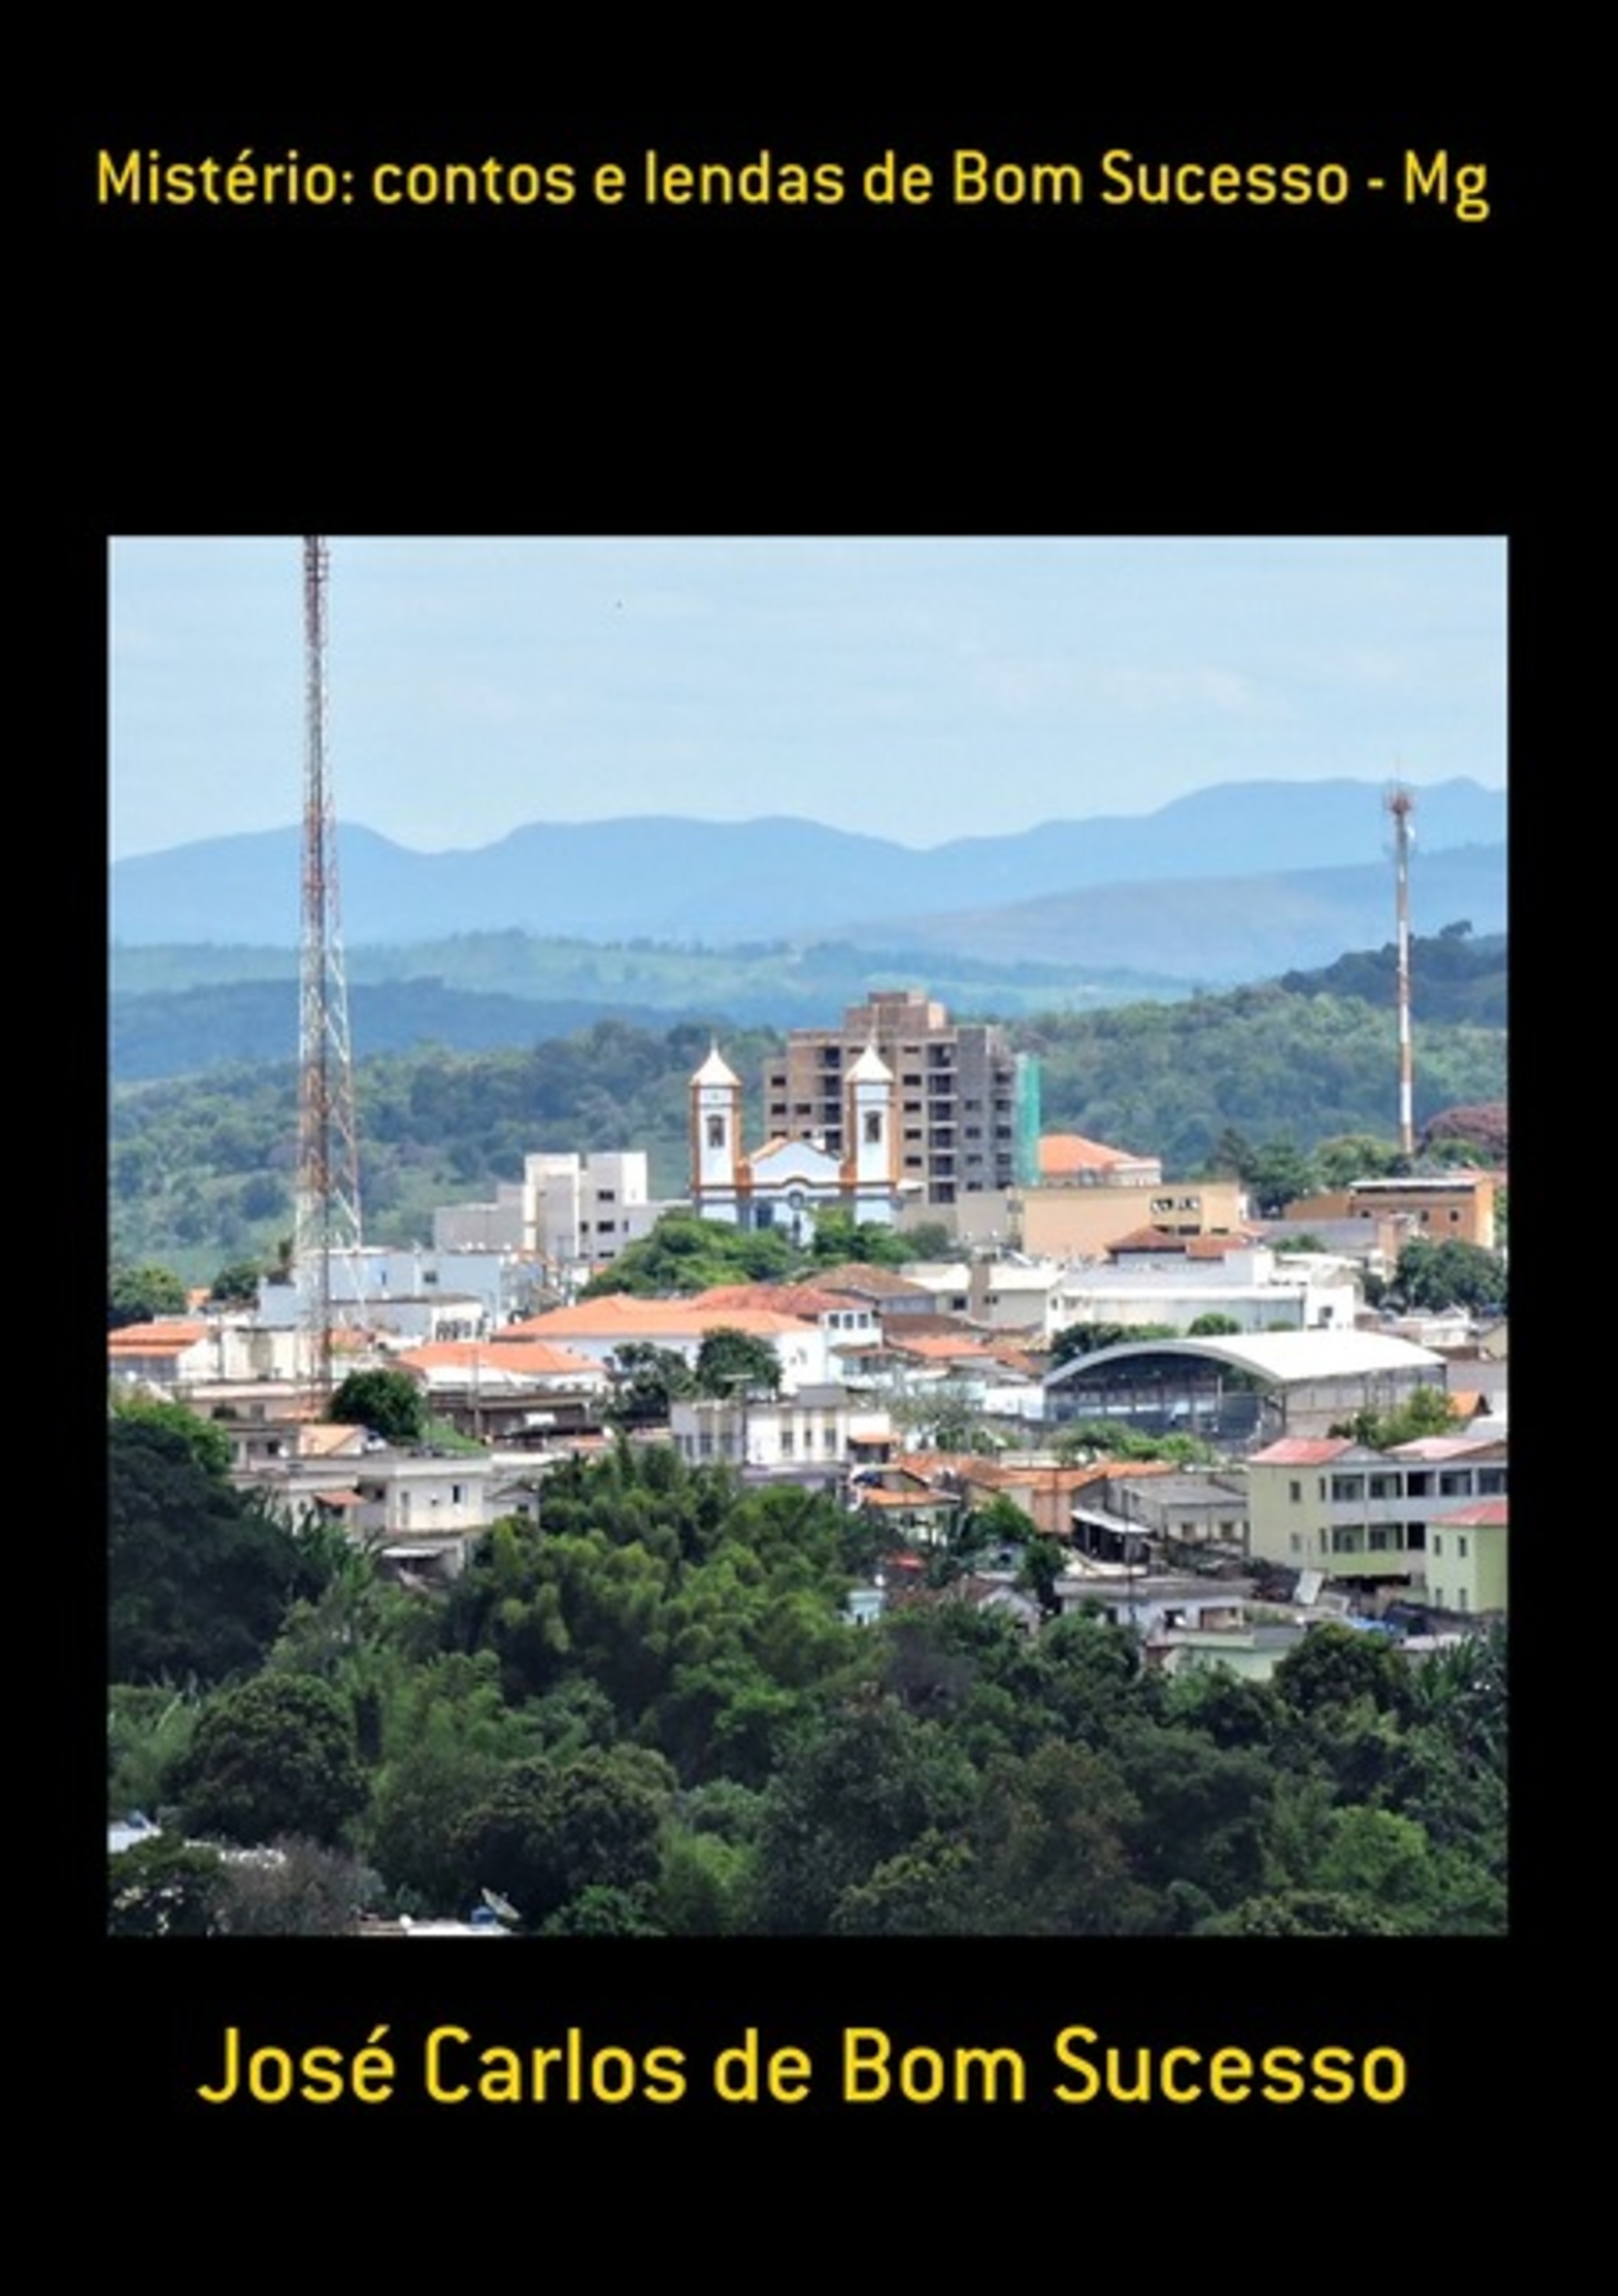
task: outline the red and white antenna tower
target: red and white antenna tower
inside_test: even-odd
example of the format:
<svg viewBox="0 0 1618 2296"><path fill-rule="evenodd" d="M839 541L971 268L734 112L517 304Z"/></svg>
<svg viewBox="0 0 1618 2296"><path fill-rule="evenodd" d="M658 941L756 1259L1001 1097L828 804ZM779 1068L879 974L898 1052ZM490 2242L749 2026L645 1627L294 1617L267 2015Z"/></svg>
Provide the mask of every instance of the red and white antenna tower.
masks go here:
<svg viewBox="0 0 1618 2296"><path fill-rule="evenodd" d="M294 1264L300 1295L302 1378L315 1402L324 1406L333 1389L333 1264L349 1263L347 1298L356 1314L360 1301L358 1164L347 997L341 947L336 825L327 753L326 596L329 553L324 537L303 537L305 714L300 1059L300 1163L295 1218Z"/></svg>
<svg viewBox="0 0 1618 2296"><path fill-rule="evenodd" d="M1397 940L1396 944L1399 1061L1399 1128L1400 1152L1408 1158L1415 1153L1409 865L1413 832L1409 823L1416 801L1409 788L1396 783L1386 797L1385 805L1393 824L1396 892Z"/></svg>

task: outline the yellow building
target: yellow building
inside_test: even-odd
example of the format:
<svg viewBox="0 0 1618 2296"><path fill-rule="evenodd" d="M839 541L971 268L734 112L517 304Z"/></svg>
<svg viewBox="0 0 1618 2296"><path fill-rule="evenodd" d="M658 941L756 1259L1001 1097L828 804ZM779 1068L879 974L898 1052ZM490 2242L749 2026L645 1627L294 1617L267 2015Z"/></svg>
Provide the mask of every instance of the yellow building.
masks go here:
<svg viewBox="0 0 1618 2296"><path fill-rule="evenodd" d="M1464 1587L1470 1601L1443 1600L1442 1608L1503 1608L1507 1447L1501 1439L1425 1438L1384 1453L1342 1438L1285 1439L1256 1454L1247 1462L1251 1556L1295 1570L1318 1570L1336 1579L1425 1587L1434 1604L1441 1600L1433 1584L1435 1574L1450 1597ZM1471 1526L1450 1527L1450 1517L1484 1506L1499 1510L1499 1577L1494 1572L1495 1546L1468 1535ZM1492 1511L1486 1525L1491 1540L1497 1527ZM1464 1581L1456 1570L1462 1562L1469 1567ZM1465 1555L1453 1542L1466 1538Z"/></svg>
<svg viewBox="0 0 1618 2296"><path fill-rule="evenodd" d="M1426 1587L1428 1599L1435 1607L1466 1615L1505 1614L1507 1605L1507 1558L1508 1503L1503 1496L1484 1500L1434 1519L1429 1526Z"/></svg>
<svg viewBox="0 0 1618 2296"><path fill-rule="evenodd" d="M1407 1222L1430 1242L1457 1241L1495 1250L1495 1177L1489 1173L1453 1172L1438 1176L1360 1179L1345 1189L1295 1200L1286 1206L1286 1220L1303 1225L1351 1218L1378 1220L1392 1218Z"/></svg>

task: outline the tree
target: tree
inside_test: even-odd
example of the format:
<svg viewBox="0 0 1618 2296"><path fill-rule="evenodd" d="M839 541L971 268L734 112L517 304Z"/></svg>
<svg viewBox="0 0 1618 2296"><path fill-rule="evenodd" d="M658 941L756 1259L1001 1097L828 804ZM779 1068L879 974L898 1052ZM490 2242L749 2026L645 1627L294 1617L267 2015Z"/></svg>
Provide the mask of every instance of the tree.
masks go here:
<svg viewBox="0 0 1618 2296"><path fill-rule="evenodd" d="M1352 1415L1348 1421L1334 1424L1331 1432L1373 1449L1385 1450L1425 1437L1455 1433L1456 1423L1446 1390L1425 1384L1414 1390L1400 1406L1386 1414L1367 1408Z"/></svg>
<svg viewBox="0 0 1618 2296"><path fill-rule="evenodd" d="M115 1395L112 1407L115 1418L169 1429L182 1439L200 1466L211 1476L221 1480L228 1474L232 1459L230 1439L220 1425L203 1420L182 1404L144 1393L133 1392Z"/></svg>
<svg viewBox="0 0 1618 2296"><path fill-rule="evenodd" d="M160 1833L108 1857L108 1933L121 1936L198 1936L218 1934L217 1903L225 1869L217 1851Z"/></svg>
<svg viewBox="0 0 1618 2296"><path fill-rule="evenodd" d="M737 1281L778 1281L790 1274L799 1256L784 1234L773 1230L745 1230L686 1213L665 1213L650 1235L621 1250L608 1267L587 1284L581 1296L589 1299L623 1292L641 1296L689 1294Z"/></svg>
<svg viewBox="0 0 1618 2296"><path fill-rule="evenodd" d="M696 1382L691 1368L678 1350L661 1348L651 1342L628 1341L618 1347L612 1360L616 1390L605 1415L620 1430L669 1423L672 1399L695 1393Z"/></svg>
<svg viewBox="0 0 1618 2296"><path fill-rule="evenodd" d="M1236 1319L1221 1312L1209 1311L1196 1316L1187 1327L1187 1335L1190 1337L1211 1337L1239 1334L1243 1327Z"/></svg>
<svg viewBox="0 0 1618 2296"><path fill-rule="evenodd" d="M214 1681L261 1662L295 1599L319 1591L325 1562L255 1498L243 1497L202 1463L189 1434L146 1414L114 1417L109 1428L109 1617L111 1675L115 1681Z"/></svg>
<svg viewBox="0 0 1618 2296"><path fill-rule="evenodd" d="M114 1262L109 1275L109 1329L114 1329L183 1314L188 1302L185 1285L169 1269L157 1265L134 1266Z"/></svg>
<svg viewBox="0 0 1618 2296"><path fill-rule="evenodd" d="M263 1674L216 1697L200 1718L190 1751L176 1775L182 1819L191 1831L259 1846L291 1835L336 1845L365 1801L366 1784L358 1756L349 1701L325 1683L293 1674Z"/></svg>
<svg viewBox="0 0 1618 2296"><path fill-rule="evenodd" d="M363 1425L390 1443L400 1445L421 1442L426 1431L428 1414L423 1391L407 1374L395 1370L375 1369L349 1373L335 1392L327 1409L330 1419L341 1423Z"/></svg>
<svg viewBox="0 0 1618 2296"><path fill-rule="evenodd" d="M243 1259L222 1267L215 1277L209 1294L211 1302L224 1306L250 1307L255 1305L263 1269L258 1260Z"/></svg>
<svg viewBox="0 0 1618 2296"><path fill-rule="evenodd" d="M1288 1203L1315 1193L1320 1181L1318 1165L1289 1142L1271 1142L1255 1152L1243 1177L1258 1211L1265 1217L1279 1216Z"/></svg>
<svg viewBox="0 0 1618 2296"><path fill-rule="evenodd" d="M592 1889L636 1894L651 1889L661 1869L661 1835L669 1808L671 1777L665 1765L637 1749L587 1752L565 1764L538 1757L506 1765L483 1797L466 1812L456 1833L468 1896L486 1886L510 1898L528 1923L538 1926Z"/></svg>
<svg viewBox="0 0 1618 2296"><path fill-rule="evenodd" d="M706 1332L699 1347L695 1367L697 1390L707 1396L727 1397L752 1387L774 1397L779 1390L783 1369L776 1350L768 1341L731 1327L718 1327Z"/></svg>
<svg viewBox="0 0 1618 2296"><path fill-rule="evenodd" d="M1409 1708L1412 1694L1410 1677L1405 1662L1385 1634L1326 1624L1315 1627L1277 1663L1271 1681L1276 1693L1294 1710L1310 1716L1337 1715L1365 1699L1377 1712L1401 1713Z"/></svg>
<svg viewBox="0 0 1618 2296"><path fill-rule="evenodd" d="M1475 1313L1505 1309L1507 1300L1507 1275L1504 1261L1485 1248L1458 1241L1430 1242L1418 1238L1406 1244L1400 1253L1392 1288L1407 1308L1436 1312L1458 1308Z"/></svg>

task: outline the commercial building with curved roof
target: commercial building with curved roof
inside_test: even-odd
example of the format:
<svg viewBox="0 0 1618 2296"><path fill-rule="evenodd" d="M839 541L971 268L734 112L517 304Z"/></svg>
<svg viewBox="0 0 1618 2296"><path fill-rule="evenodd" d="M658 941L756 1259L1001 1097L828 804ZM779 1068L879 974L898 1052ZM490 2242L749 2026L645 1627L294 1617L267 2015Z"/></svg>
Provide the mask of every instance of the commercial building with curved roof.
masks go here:
<svg viewBox="0 0 1618 2296"><path fill-rule="evenodd" d="M1364 1410L1392 1412L1420 1387L1446 1387L1446 1365L1436 1352L1387 1333L1333 1327L1294 1332L1127 1341L1072 1358L1047 1375L1046 1416L1055 1423L1092 1418L1124 1419L1145 1432L1195 1432L1224 1444L1246 1447L1286 1436L1325 1434L1331 1424Z"/></svg>

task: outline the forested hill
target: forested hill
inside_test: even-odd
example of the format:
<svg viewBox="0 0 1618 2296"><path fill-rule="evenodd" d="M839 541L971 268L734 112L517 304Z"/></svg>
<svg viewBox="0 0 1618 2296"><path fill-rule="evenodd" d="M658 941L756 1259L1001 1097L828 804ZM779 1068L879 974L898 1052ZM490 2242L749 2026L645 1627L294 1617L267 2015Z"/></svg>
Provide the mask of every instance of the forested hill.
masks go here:
<svg viewBox="0 0 1618 2296"><path fill-rule="evenodd" d="M1446 927L1436 936L1414 940L1411 952L1412 1007L1418 1019L1437 1022L1460 1022L1502 1029L1507 1025L1507 937L1501 933L1472 938L1470 927L1462 920ZM1282 974L1279 985L1290 993L1358 998L1386 1008L1392 1006L1397 991L1397 949L1391 942L1378 950L1347 954L1323 969Z"/></svg>
<svg viewBox="0 0 1618 2296"><path fill-rule="evenodd" d="M1013 1044L1041 1057L1044 1124L1162 1156L1171 1177L1198 1173L1230 1131L1253 1143L1285 1140L1304 1151L1345 1133L1392 1137L1396 1123L1398 1058L1393 999L1269 984L1221 995L1010 1021ZM687 1022L661 1033L609 1020L568 1037L474 1055L434 1050L364 1060L356 1075L366 1230L376 1242L426 1239L434 1204L489 1196L498 1181L517 1179L528 1152L644 1147L651 1152L654 1193L681 1193L686 1183L688 1078L711 1042L708 1026ZM116 1088L111 1113L112 1244L120 1257L163 1259L202 1279L229 1258L269 1251L290 1227L297 1134L295 1065L290 1062L226 1068L191 1080ZM1421 1013L1416 1031L1416 1113L1418 1125L1453 1104L1505 1099L1507 1038L1502 1027L1433 1021ZM747 1136L762 1138L761 1066L780 1040L773 1030L721 1029L726 1055L745 1082Z"/></svg>

